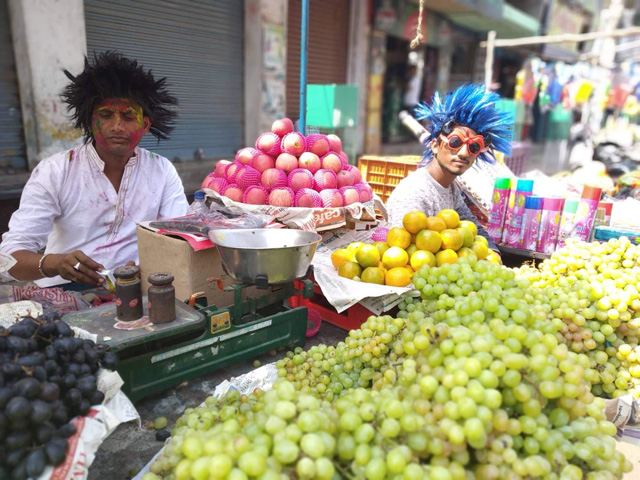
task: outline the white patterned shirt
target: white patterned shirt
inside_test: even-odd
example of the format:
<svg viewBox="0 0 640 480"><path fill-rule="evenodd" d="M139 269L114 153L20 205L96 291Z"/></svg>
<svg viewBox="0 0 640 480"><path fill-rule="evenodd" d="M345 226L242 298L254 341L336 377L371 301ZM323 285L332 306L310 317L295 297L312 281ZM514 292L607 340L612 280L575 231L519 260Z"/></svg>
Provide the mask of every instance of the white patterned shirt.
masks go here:
<svg viewBox="0 0 640 480"><path fill-rule="evenodd" d="M142 148L135 148L135 155L126 164L118 193L104 172L104 163L90 142L74 149L56 154L40 162L33 171L22 193L19 209L11 216L8 233L3 234L0 252L10 254L19 250L38 251L45 247L45 253L61 254L81 250L89 257L111 270L132 260L138 261L136 222L187 215L188 204L180 177L169 160ZM36 281L39 286L57 285L68 282L59 276Z"/></svg>

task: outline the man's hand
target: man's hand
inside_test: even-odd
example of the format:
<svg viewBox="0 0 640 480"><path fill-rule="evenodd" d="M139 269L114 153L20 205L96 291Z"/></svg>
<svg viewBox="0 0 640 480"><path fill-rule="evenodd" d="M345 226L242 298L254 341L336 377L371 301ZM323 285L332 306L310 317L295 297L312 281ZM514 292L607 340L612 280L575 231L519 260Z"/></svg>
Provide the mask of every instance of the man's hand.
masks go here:
<svg viewBox="0 0 640 480"><path fill-rule="evenodd" d="M105 268L87 256L79 249L69 254L51 254L46 257L43 262L43 269L46 274L51 277L59 275L63 278L79 284L100 285L104 285L104 279L95 272L102 270Z"/></svg>

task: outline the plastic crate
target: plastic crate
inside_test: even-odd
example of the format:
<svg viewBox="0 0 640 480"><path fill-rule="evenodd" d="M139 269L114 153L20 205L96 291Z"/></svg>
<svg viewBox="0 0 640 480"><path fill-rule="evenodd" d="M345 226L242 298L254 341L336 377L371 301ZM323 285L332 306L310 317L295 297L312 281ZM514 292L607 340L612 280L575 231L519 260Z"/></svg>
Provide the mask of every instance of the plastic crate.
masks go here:
<svg viewBox="0 0 640 480"><path fill-rule="evenodd" d="M380 157L369 156L358 159L358 166L363 178L372 188L374 192L381 198L385 203L399 182L412 172L416 170L421 157L419 156L410 156L393 158L387 157Z"/></svg>
<svg viewBox="0 0 640 480"><path fill-rule="evenodd" d="M300 293L289 299L289 306L305 306L311 311L315 311L321 316L322 320L345 330L359 329L368 317L375 314L366 308L359 304L354 305L342 313L338 313L332 305L327 301L318 285L314 283L314 293L312 297L308 299L304 299ZM301 289L303 285L296 283L296 288Z"/></svg>
<svg viewBox="0 0 640 480"><path fill-rule="evenodd" d="M527 171L527 169L531 154L531 144L528 142L511 142L512 150L511 156L505 157L505 165L512 171L514 175L518 176Z"/></svg>

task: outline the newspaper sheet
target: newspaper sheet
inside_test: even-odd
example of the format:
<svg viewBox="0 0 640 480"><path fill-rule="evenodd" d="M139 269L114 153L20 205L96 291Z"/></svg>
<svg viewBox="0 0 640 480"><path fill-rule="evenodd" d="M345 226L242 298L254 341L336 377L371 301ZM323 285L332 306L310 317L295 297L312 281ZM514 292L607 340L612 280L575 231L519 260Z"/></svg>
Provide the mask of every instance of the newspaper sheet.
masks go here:
<svg viewBox="0 0 640 480"><path fill-rule="evenodd" d="M206 195L217 203L227 206L235 206L252 213L260 213L273 216L280 222L291 228L309 231L320 231L338 228L346 225L347 220L375 219L376 208L386 219L386 208L380 198L374 194L373 200L365 203L357 203L339 208L319 208L315 209L294 207L281 207L265 205L253 205L235 202L209 189L203 189Z"/></svg>
<svg viewBox="0 0 640 480"><path fill-rule="evenodd" d="M379 315L401 302L403 296L413 291L417 294L412 284L406 287L393 287L359 282L338 276L336 271L331 262L331 254L334 250L345 247L352 242L370 242L371 231L352 231L342 229L325 234L315 253L312 263L314 270L314 279L320 287L326 300L340 313L357 303L361 304L375 314Z"/></svg>
<svg viewBox="0 0 640 480"><path fill-rule="evenodd" d="M615 424L618 429L617 434L617 439L629 443L636 445L640 445L640 399L636 399L630 394L613 399L607 400L605 410L607 420Z"/></svg>
<svg viewBox="0 0 640 480"><path fill-rule="evenodd" d="M122 423L133 421L140 423L140 417L134 406L122 391L118 389L105 404L92 407L88 414L83 417L76 417L72 422L76 428L76 433L68 438L69 446L65 461L57 467L48 466L37 480L83 480L88 477L89 469L95 458L96 452L103 441ZM107 372L109 376L118 375L114 372Z"/></svg>

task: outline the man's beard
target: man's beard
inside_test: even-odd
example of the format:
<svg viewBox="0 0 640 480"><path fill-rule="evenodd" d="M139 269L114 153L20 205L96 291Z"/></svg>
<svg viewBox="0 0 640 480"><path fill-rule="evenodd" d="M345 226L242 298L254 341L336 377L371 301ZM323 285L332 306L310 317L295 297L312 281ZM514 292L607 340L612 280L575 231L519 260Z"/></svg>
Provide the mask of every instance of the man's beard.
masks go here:
<svg viewBox="0 0 640 480"><path fill-rule="evenodd" d="M452 171L448 168L436 157L436 160L442 169L455 176L460 176L465 172L456 172Z"/></svg>

